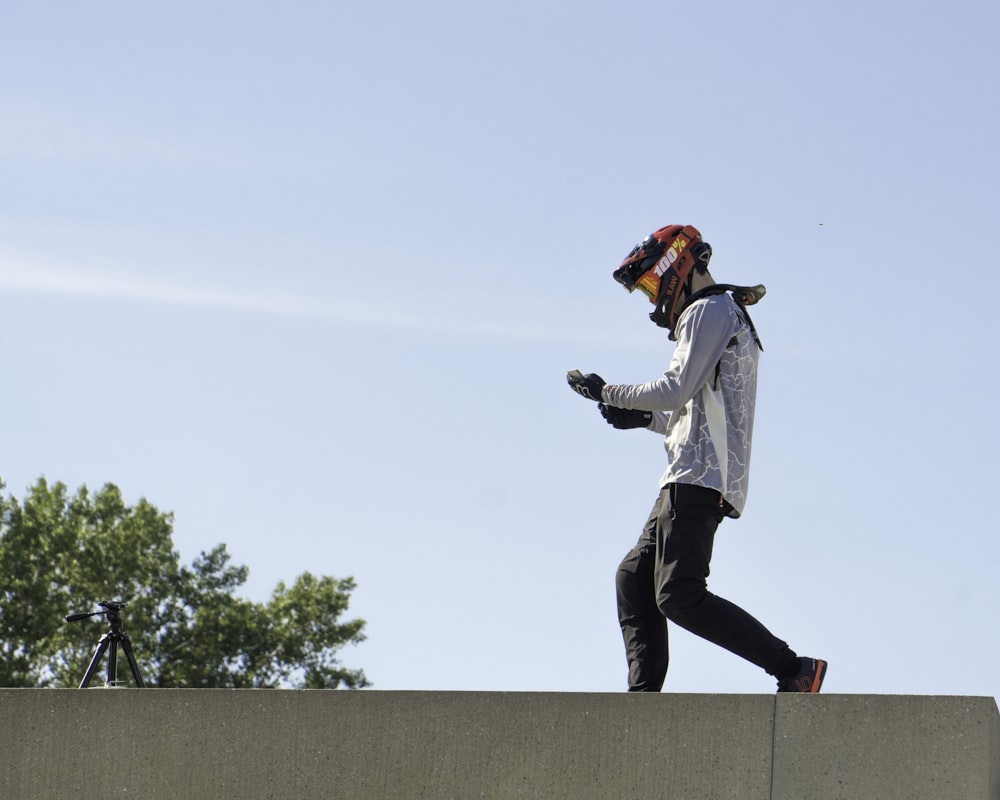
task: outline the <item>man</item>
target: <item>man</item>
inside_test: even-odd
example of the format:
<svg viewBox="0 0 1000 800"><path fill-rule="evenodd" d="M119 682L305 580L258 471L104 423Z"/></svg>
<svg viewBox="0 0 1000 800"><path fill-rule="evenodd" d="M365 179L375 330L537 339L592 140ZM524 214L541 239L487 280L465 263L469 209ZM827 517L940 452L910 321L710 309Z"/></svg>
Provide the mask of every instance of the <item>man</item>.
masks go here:
<svg viewBox="0 0 1000 800"><path fill-rule="evenodd" d="M617 429L644 428L664 435L670 463L660 482L660 493L636 546L624 558L617 571L618 612L629 666L628 691L661 691L668 667L667 620L735 653L777 678L779 692L819 692L828 664L820 659L800 657L745 610L707 591L707 582L715 532L724 517L738 518L743 510L747 494L760 342L746 308L764 296L764 286L746 287L716 284L707 268L713 251L694 226L670 225L655 231L632 250L612 276L630 292L640 289L655 306L650 318L677 342L669 368L659 379L639 385L609 385L597 374L568 373L569 384L581 395L596 402L606 421Z"/></svg>

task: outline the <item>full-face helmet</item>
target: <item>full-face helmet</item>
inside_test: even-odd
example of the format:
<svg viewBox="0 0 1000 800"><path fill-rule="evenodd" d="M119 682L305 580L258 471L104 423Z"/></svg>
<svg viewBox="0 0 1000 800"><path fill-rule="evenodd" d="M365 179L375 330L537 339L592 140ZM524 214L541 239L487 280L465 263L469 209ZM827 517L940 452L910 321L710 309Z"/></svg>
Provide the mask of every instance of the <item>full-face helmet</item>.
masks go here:
<svg viewBox="0 0 1000 800"><path fill-rule="evenodd" d="M712 247L702 240L700 232L692 225L668 225L657 230L634 247L614 272L613 277L631 293L637 288L645 294L656 307L650 315L651 320L659 326L673 330L685 296L692 270L705 271L712 254Z"/></svg>

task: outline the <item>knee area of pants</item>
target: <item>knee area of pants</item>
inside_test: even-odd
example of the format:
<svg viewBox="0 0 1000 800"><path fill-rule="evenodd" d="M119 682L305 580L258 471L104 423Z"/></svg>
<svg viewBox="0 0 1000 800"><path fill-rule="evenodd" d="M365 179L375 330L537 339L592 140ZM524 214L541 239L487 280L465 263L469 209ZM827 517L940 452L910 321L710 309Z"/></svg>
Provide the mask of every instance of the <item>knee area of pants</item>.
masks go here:
<svg viewBox="0 0 1000 800"><path fill-rule="evenodd" d="M707 594L706 590L700 589L695 591L675 593L662 598L658 601L658 606L662 614L669 619L675 616L681 616L697 609L703 601Z"/></svg>

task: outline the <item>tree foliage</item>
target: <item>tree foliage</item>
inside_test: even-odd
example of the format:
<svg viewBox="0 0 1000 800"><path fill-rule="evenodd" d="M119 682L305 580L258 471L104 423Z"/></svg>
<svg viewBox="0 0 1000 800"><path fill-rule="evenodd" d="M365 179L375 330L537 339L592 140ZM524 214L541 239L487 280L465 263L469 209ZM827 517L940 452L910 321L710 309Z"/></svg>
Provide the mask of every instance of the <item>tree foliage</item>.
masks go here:
<svg viewBox="0 0 1000 800"><path fill-rule="evenodd" d="M343 668L336 656L341 647L363 641L364 620L342 621L355 581L303 573L290 586L280 582L267 603L252 602L235 594L248 578L248 568L232 564L224 543L198 556L190 566L182 565L172 543L173 515L161 512L144 499L130 507L125 504L118 488L109 483L93 495L83 486L71 497L62 483L50 485L43 477L29 491L22 504L6 493L0 480L0 687L78 686L108 624L100 617L66 623L67 613L96 610L99 601L114 600L128 603L120 614L147 686L237 688L355 688L369 685L362 671ZM123 654L119 653L118 678L131 684L133 679ZM108 671L106 654L91 686Z"/></svg>

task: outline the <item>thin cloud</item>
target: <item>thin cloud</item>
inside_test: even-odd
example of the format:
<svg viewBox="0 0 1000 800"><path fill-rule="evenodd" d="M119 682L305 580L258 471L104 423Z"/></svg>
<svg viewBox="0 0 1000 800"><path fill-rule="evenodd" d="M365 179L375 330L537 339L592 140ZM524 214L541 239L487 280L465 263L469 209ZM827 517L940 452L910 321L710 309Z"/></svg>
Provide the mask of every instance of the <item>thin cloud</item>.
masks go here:
<svg viewBox="0 0 1000 800"><path fill-rule="evenodd" d="M72 114L37 102L0 100L0 115L6 123L0 128L0 158L17 164L26 160L49 163L55 166L70 164L139 167L146 171L152 168L216 168L244 170L255 166L255 160L247 156L242 157L231 147L210 147L202 143L175 137L166 137L134 125L131 119L117 121L95 117L82 113Z"/></svg>
<svg viewBox="0 0 1000 800"><path fill-rule="evenodd" d="M89 269L72 269L0 259L0 292L71 297L155 304L204 310L264 315L298 319L311 319L346 325L401 329L433 333L447 333L533 341L554 341L607 340L607 332L554 327L550 324L525 323L502 319L470 318L429 311L425 313L387 301L376 305L368 300L318 295L237 292L227 289L189 286Z"/></svg>

